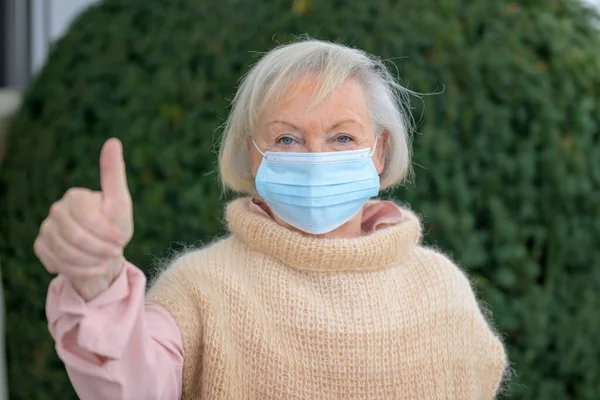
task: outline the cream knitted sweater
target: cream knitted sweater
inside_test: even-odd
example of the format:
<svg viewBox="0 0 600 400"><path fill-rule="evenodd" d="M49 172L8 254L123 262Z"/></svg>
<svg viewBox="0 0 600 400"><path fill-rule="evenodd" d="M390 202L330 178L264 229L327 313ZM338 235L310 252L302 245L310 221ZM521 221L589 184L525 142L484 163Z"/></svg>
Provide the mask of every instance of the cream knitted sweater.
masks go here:
<svg viewBox="0 0 600 400"><path fill-rule="evenodd" d="M183 399L492 399L498 390L507 361L503 345L486 323L465 274L443 255L419 245L421 231L418 217L405 209L406 221L355 239L327 239L307 237L282 227L272 221L248 210L249 199L239 199L228 205L226 216L231 236L201 250L191 252L179 258L160 277L148 294L148 300L164 307L173 315L181 331L184 346Z"/></svg>

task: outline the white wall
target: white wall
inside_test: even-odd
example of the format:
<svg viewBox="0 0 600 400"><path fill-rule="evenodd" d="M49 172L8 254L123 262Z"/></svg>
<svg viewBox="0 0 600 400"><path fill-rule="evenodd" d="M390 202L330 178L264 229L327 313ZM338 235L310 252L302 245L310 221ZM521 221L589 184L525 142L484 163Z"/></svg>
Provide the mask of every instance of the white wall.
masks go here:
<svg viewBox="0 0 600 400"><path fill-rule="evenodd" d="M99 0L32 0L32 70L34 74L43 66L46 60L50 43L64 35L73 19L87 7Z"/></svg>

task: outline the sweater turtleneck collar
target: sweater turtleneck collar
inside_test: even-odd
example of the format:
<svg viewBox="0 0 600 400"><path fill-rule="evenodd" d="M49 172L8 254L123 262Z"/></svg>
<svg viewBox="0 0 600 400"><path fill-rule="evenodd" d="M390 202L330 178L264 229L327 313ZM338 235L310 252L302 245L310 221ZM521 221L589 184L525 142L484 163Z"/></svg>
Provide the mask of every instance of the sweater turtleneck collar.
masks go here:
<svg viewBox="0 0 600 400"><path fill-rule="evenodd" d="M236 237L247 245L296 269L328 272L353 271L370 271L384 269L401 262L420 241L421 233L420 221L416 215L407 209L402 209L404 220L399 223L356 238L317 238L304 235L281 226L271 219L257 214L250 210L250 198L243 198L232 201L227 207L226 216L229 229Z"/></svg>

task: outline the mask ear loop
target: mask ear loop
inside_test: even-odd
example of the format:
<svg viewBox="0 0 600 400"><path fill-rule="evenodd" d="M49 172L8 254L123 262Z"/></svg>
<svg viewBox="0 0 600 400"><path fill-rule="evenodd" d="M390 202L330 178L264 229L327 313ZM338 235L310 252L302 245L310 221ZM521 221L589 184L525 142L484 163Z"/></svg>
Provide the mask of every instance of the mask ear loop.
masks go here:
<svg viewBox="0 0 600 400"><path fill-rule="evenodd" d="M261 150L256 143L252 137L252 142L254 146L261 155L266 156L264 152L262 151Z"/></svg>
<svg viewBox="0 0 600 400"><path fill-rule="evenodd" d="M376 139L372 150L370 154L370 156L371 158L374 154L376 150L376 148L378 141L379 136L376 136Z"/></svg>

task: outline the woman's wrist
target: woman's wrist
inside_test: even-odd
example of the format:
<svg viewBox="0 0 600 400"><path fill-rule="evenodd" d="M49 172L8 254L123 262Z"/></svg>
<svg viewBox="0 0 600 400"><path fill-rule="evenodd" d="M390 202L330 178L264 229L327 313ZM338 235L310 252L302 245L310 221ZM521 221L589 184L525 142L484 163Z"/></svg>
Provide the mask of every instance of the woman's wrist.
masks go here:
<svg viewBox="0 0 600 400"><path fill-rule="evenodd" d="M90 301L108 289L114 281L119 275L123 268L125 260L123 256L119 256L109 261L106 266L106 273L102 275L84 280L78 280L74 279L70 281L73 287L82 298L87 301Z"/></svg>

